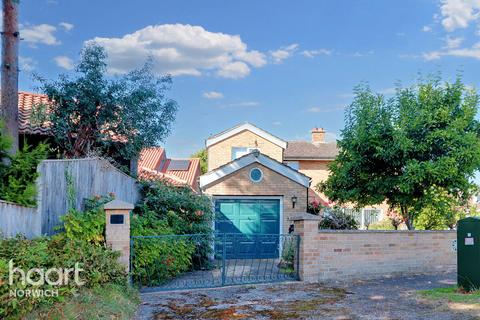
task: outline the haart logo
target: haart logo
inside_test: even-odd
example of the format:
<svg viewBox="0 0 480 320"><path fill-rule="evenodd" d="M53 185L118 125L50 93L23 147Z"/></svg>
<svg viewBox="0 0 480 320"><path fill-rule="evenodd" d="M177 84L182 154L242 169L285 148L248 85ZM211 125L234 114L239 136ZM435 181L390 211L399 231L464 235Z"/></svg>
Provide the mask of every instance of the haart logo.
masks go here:
<svg viewBox="0 0 480 320"><path fill-rule="evenodd" d="M20 297L27 296L37 297L44 296L58 296L58 289L36 289L39 287L46 284L55 287L65 286L71 284L72 279L76 286L81 286L86 283L80 279L80 273L85 271L79 267L79 262L75 263L75 268L53 268L47 269L37 268L33 268L26 271L18 267L14 267L13 260L9 260L9 285L14 286L15 274L20 275L20 281L23 286L31 286L33 289L20 289L10 290L10 296Z"/></svg>

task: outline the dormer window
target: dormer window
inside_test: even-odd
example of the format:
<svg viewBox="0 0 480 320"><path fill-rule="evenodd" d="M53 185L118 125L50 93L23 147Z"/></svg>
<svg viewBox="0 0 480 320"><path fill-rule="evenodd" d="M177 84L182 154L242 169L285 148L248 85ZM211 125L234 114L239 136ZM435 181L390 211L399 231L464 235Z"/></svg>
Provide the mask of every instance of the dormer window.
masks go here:
<svg viewBox="0 0 480 320"><path fill-rule="evenodd" d="M256 150L258 150L258 148L242 147L232 147L232 151L231 156L232 154L232 160L238 159L239 158L247 154L252 153Z"/></svg>

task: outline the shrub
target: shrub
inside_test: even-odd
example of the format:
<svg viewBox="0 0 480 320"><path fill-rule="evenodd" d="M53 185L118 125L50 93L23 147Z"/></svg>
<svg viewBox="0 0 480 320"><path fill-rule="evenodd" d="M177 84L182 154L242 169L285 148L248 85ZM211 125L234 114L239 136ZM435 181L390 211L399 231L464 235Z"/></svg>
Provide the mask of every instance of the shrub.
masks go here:
<svg viewBox="0 0 480 320"><path fill-rule="evenodd" d="M114 194L109 194L111 195L100 197L102 196L97 196L91 199L85 199L85 211L82 212L72 209L65 215L61 217L63 224L63 229L67 238L72 239L79 239L91 243L99 245L105 243L105 237L104 233L106 221L105 220L105 213L102 205L114 199Z"/></svg>
<svg viewBox="0 0 480 320"><path fill-rule="evenodd" d="M36 206L36 180L38 177L37 167L41 161L47 158L48 152L48 145L42 143L34 148L32 148L27 144L13 156L9 157L10 163L7 167L0 171L0 175L3 171L3 176L0 176L0 198L16 203L28 206Z"/></svg>
<svg viewBox="0 0 480 320"><path fill-rule="evenodd" d="M105 246L104 236L105 220L105 215L100 206L106 201L111 200L111 196L107 197L97 197L88 201L88 210L84 212L73 210L63 217L64 231L52 237L38 238L30 241L22 237L0 240L0 283L8 281L8 261L13 260L15 266L27 270L34 268L46 269L55 268L74 268L77 262L82 269L81 277L85 287L94 288L109 283L126 286L126 272L124 266L118 263L119 253L113 251ZM35 307L60 301L73 294L80 288L72 281L68 284L57 288L59 293L59 297L9 297L9 291L17 289L32 289L30 285L23 286L19 280L20 275L17 273L13 286L0 286L0 318L16 319L31 311ZM54 289L48 283L34 289Z"/></svg>
<svg viewBox="0 0 480 320"><path fill-rule="evenodd" d="M136 282L143 285L158 285L192 268L192 257L195 250L195 246L189 236L175 236L172 228L168 226L167 220L159 220L153 212L147 212L143 215L133 215L131 224L132 236L158 236L165 235L165 237L137 238L134 241L132 265L133 264L133 276ZM150 275L156 275L151 282Z"/></svg>
<svg viewBox="0 0 480 320"><path fill-rule="evenodd" d="M307 212L313 214L319 215L322 210L324 207L319 201L315 200L311 201L313 202L308 203L307 208Z"/></svg>
<svg viewBox="0 0 480 320"><path fill-rule="evenodd" d="M388 219L383 219L375 223L370 224L368 229L371 230L396 230L394 226L392 225L391 221L387 218Z"/></svg>
<svg viewBox="0 0 480 320"><path fill-rule="evenodd" d="M20 237L0 241L0 283L9 283L8 261L13 260L14 266L27 270L34 268L46 269L55 268L74 268L77 262L84 271L79 274L87 287L91 288L108 283L126 284L126 275L125 268L117 262L118 254L103 246L95 245L76 239L69 239L63 233L50 238L41 238L30 240ZM52 288L48 283L40 286L23 285L20 280L20 276L17 272L14 277L13 286L7 285L0 286L0 319L18 319L39 305L50 304L60 301L73 294L79 289L73 280L59 287ZM10 290L16 289L58 289L59 297L37 296L10 296Z"/></svg>
<svg viewBox="0 0 480 320"><path fill-rule="evenodd" d="M213 214L211 201L209 197L195 194L189 187L176 187L164 181L146 181L141 183L141 189L142 199L135 209L135 213L142 215L154 215L161 220L165 220L172 229L174 234L207 234L212 232L211 225Z"/></svg>
<svg viewBox="0 0 480 320"><path fill-rule="evenodd" d="M358 229L358 222L354 218L354 217L350 215L345 213L339 208L334 208L332 209L326 210L322 219L319 224L319 229L350 229L348 230L354 229Z"/></svg>

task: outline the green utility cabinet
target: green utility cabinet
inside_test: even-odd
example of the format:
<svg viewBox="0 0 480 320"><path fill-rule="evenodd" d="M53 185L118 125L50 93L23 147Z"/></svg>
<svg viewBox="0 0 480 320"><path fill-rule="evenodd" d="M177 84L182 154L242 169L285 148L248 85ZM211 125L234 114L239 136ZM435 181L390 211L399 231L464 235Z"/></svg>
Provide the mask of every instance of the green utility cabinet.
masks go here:
<svg viewBox="0 0 480 320"><path fill-rule="evenodd" d="M457 236L457 278L458 286L463 288L468 291L475 289L480 289L480 218L474 217L470 217L458 221Z"/></svg>

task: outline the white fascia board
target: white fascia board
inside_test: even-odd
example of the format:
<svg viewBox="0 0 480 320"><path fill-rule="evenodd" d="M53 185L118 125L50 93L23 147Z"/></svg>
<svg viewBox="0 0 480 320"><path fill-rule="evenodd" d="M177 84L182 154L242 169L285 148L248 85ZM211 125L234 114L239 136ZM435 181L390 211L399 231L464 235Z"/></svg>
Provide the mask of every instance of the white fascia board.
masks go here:
<svg viewBox="0 0 480 320"><path fill-rule="evenodd" d="M287 142L249 123L244 124L240 125L229 130L228 130L222 134L213 137L206 140L206 147L210 146L226 139L245 130L250 131L263 138L275 144L284 149L287 147Z"/></svg>
<svg viewBox="0 0 480 320"><path fill-rule="evenodd" d="M310 178L280 163L261 154L257 158L253 153L236 160L229 164L200 176L200 188L202 189L218 180L239 170L255 162L259 163L268 168L300 184L308 188L310 185Z"/></svg>

